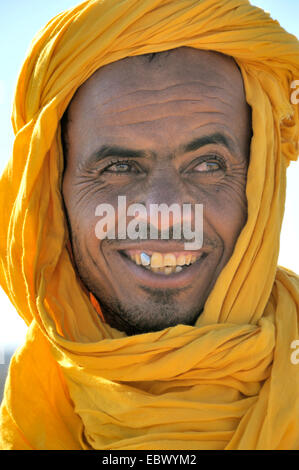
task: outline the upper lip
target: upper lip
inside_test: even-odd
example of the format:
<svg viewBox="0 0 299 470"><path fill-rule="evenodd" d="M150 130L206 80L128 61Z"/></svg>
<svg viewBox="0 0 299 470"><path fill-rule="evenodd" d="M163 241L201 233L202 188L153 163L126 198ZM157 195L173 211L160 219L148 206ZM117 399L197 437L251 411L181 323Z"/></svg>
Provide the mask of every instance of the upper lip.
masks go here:
<svg viewBox="0 0 299 470"><path fill-rule="evenodd" d="M209 251L204 247L199 250L185 250L183 243L179 243L175 241L171 240L164 240L166 241L158 240L153 241L151 240L144 240L135 243L129 242L131 243L122 243L118 244L117 249L118 251L137 250L144 252L159 252L163 253L178 252L193 252L194 254L200 252L205 252Z"/></svg>

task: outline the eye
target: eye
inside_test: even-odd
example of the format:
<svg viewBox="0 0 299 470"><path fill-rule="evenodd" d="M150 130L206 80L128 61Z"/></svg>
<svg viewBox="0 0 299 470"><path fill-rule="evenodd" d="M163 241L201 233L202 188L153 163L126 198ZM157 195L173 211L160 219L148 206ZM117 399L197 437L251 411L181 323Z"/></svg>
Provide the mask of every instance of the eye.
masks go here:
<svg viewBox="0 0 299 470"><path fill-rule="evenodd" d="M138 173L138 169L136 167L132 162L122 161L117 161L108 165L104 170L104 172L123 174L126 173Z"/></svg>
<svg viewBox="0 0 299 470"><path fill-rule="evenodd" d="M220 171L224 171L226 169L226 165L224 159L215 155L210 155L212 156L207 156L203 158L199 161L197 163L194 167L193 165L192 171L198 172L201 173L212 173Z"/></svg>
<svg viewBox="0 0 299 470"><path fill-rule="evenodd" d="M194 168L195 171L202 172L213 172L221 169L220 163L211 161L206 161L199 164L195 167Z"/></svg>

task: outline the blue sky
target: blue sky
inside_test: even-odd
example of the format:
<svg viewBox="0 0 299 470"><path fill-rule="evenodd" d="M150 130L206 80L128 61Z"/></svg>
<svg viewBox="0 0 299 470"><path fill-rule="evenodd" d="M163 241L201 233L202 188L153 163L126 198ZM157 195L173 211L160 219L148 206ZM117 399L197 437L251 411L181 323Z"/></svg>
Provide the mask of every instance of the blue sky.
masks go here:
<svg viewBox="0 0 299 470"><path fill-rule="evenodd" d="M54 16L63 10L81 3L75 0L1 0L0 7L0 41L1 45L0 54L0 135L1 142L0 161L0 172L2 171L12 149L13 137L10 119L12 99L18 74L33 36ZM286 210L281 240L280 264L285 266L299 273L299 252L298 248L299 232L299 219L298 215L299 197L298 185L299 177L299 163L291 165L288 177L287 199ZM269 12L273 18L278 20L287 31L299 37L299 0L252 0L251 3L260 7ZM10 307L0 290L0 311L7 311ZM16 334L19 324L17 318L11 327ZM17 315L13 313L11 317L13 321ZM7 326L7 315L5 322Z"/></svg>

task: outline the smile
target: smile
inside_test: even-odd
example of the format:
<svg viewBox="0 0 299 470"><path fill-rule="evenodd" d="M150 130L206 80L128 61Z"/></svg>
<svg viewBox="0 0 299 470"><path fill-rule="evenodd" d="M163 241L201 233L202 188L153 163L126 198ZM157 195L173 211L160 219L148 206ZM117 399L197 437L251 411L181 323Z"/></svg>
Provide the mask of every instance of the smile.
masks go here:
<svg viewBox="0 0 299 470"><path fill-rule="evenodd" d="M156 251L155 252L136 250L127 250L124 254L128 257L137 265L149 270L154 273L166 275L174 274L179 273L193 264L197 261L202 257L203 253L193 253L175 252L163 253Z"/></svg>
<svg viewBox="0 0 299 470"><path fill-rule="evenodd" d="M207 245L198 250L185 250L182 243L173 240L169 241L163 241L159 240L151 241L145 240L145 241L127 244L127 242L119 243L117 247L117 257L113 257L115 265L111 269L116 269L125 277L127 282L133 286L137 284L140 288L157 290L170 289L190 289L196 282L204 283L207 276L218 259L219 251L212 249L212 246Z"/></svg>

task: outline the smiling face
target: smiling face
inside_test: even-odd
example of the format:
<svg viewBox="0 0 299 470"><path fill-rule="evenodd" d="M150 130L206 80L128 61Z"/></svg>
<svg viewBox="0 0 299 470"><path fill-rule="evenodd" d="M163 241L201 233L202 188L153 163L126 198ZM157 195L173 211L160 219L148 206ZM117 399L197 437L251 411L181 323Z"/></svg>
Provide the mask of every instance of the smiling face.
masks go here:
<svg viewBox="0 0 299 470"><path fill-rule="evenodd" d="M98 299L107 322L112 326L129 334L134 334L157 330L182 323L192 325L198 317L220 273L232 255L235 244L247 218L246 180L251 134L250 111L245 99L242 77L233 59L219 54L184 47L156 55L151 61L146 56L130 57L101 68L79 88L69 107L64 137L67 144L66 161L63 183L63 194L70 230L74 258L77 270L84 284ZM97 239L95 229L99 218L95 216L96 207L106 202L115 208L117 226L117 205L119 195L126 196L127 206L134 203L142 203L149 214L151 204L203 204L203 247L195 252L184 250L184 240ZM175 220L170 218L170 229ZM161 230L160 219L157 228ZM192 211L192 224L195 216Z"/></svg>

